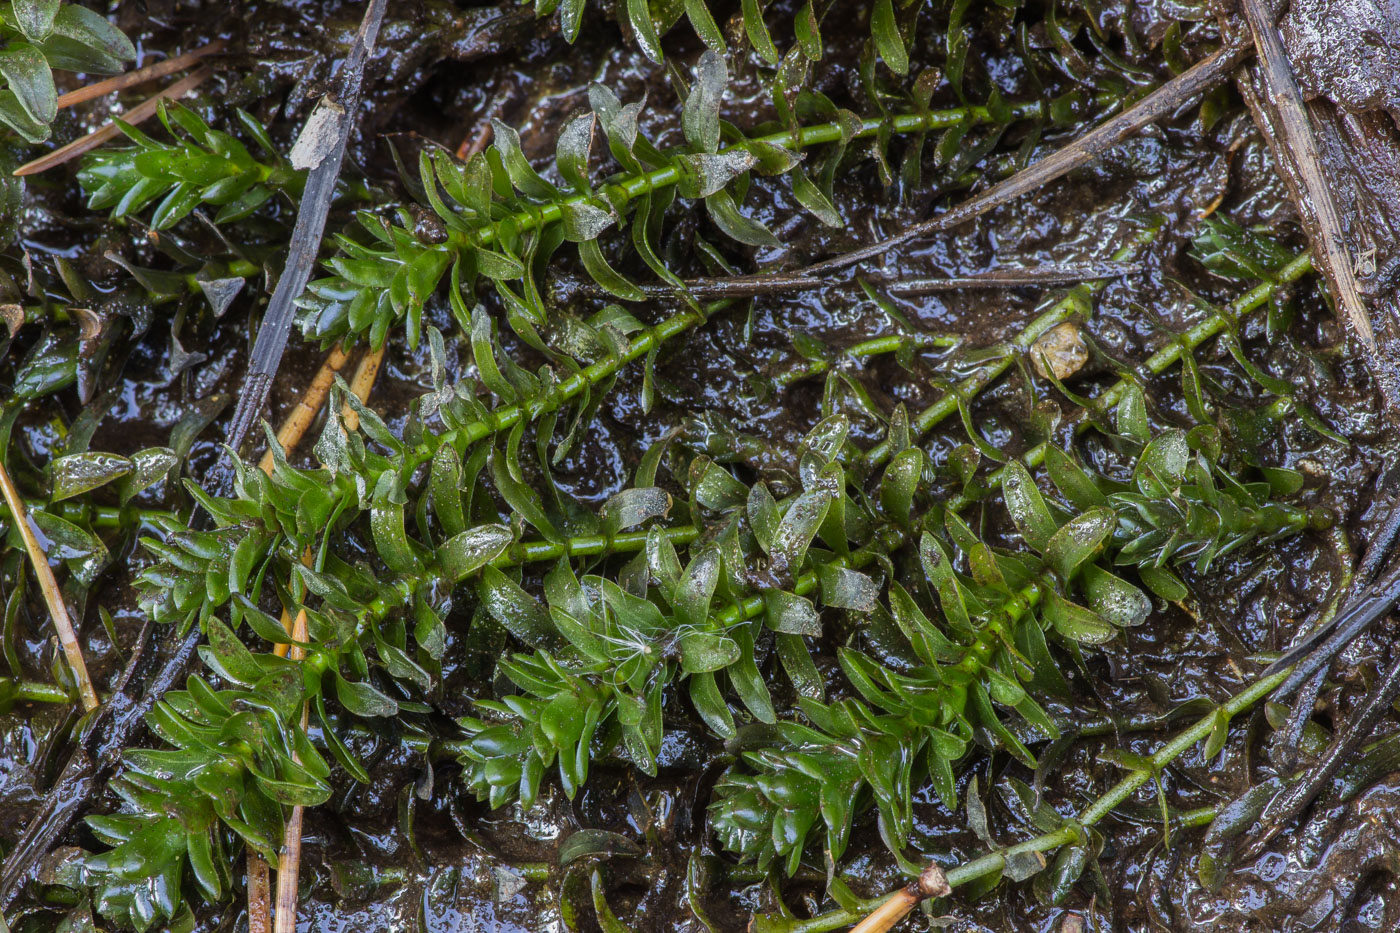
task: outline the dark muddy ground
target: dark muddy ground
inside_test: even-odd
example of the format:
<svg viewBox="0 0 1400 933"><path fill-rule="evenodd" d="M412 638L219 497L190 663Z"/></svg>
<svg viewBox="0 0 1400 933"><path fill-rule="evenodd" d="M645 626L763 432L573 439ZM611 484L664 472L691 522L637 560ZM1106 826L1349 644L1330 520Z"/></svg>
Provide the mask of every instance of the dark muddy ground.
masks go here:
<svg viewBox="0 0 1400 933"><path fill-rule="evenodd" d="M704 823L704 802L726 754L700 730L680 731L664 751L659 778L601 764L573 803L551 784L536 807L489 812L455 782L452 762L429 763L387 735L358 737L375 780L360 786L342 778L332 802L309 815L303 859L302 929L561 930L559 844L579 829L607 829L636 841L638 854L606 861L609 902L634 931L704 929L687 904L688 887L719 930L736 930L775 905L769 889L719 853ZM1305 245L1268 151L1233 89L1214 95L1217 119L1205 122L1194 107L1118 148L1111 156L956 232L889 254L877 270L897 277L973 273L996 266L1107 259L1143 215L1164 215L1165 229L1141 255L1141 269L1106 287L1086 328L1094 356L1072 385L1084 394L1115 379L1114 361L1131 365L1200 318L1185 289L1224 302L1247 286L1210 275L1186 253L1203 216L1218 212L1245 226L1262 224L1295 249ZM1196 879L1201 830L1178 830L1165 845L1154 793L1144 791L1103 825L1102 886L1085 880L1061 907L1042 907L1026 885L1004 885L975 901L952 897L944 921L950 930L1382 931L1400 926L1400 783L1391 775L1342 805L1320 805L1211 894ZM587 84L599 80L626 101L648 96L645 132L663 141L679 134L678 108L663 71L648 64L607 19L588 19L575 46L516 6L469 8L445 2L394 3L370 73L363 133L351 143L350 169L389 189L398 184L386 140L410 157L427 140L455 149L493 116L519 128L527 154L547 160L562 118L584 106ZM660 403L643 415L640 368L627 369L598 423L555 476L562 488L595 505L623 486L648 442L681 423L686 440L721 452L782 487L797 439L818 419L822 379L781 387L773 377L795 363L794 331L840 347L883 333L885 314L853 288L804 293L761 297L683 338L658 361ZM1341 566L1332 541L1320 533L1237 555L1191 583L1196 593L1090 660L1082 710L1150 719L1195 698L1224 699L1259 669L1250 656L1284 646L1333 590ZM1387 426L1363 364L1338 348L1343 332L1311 277L1287 296L1294 318L1282 338L1265 335L1262 317L1245 326L1245 347L1255 363L1304 387L1300 397L1351 444L1337 445L1297 423L1250 420L1264 403L1221 346L1197 354L1202 373L1222 383L1260 462L1301 470L1312 502L1336 510L1358 554L1392 501L1396 432ZM218 4L155 0L123 4L119 21L145 49L190 48L206 37L228 36L235 52L194 106L213 115L230 103L251 109L288 145L359 16L358 5L333 2ZM246 366L250 301L245 294L222 320L192 313L174 334L166 316L127 346L119 385L91 446L122 453L165 442L181 419L213 419L194 444L186 475L220 488L219 439ZM780 236L782 248L726 253L742 272L795 267L894 231L960 194L960 183L884 188L868 160L837 187L847 228L829 231L789 201L786 187L758 185L758 213ZM922 355L909 372L887 357L848 369L882 409L928 404L968 352L1014 335L1052 289L957 290L897 303L917 328L964 338L960 352ZM100 257L110 247L148 265L161 262L151 245L86 213L64 170L28 185L19 229L32 256L66 255L97 282L116 283L120 272ZM57 707L20 704L0 721L0 841L17 837L72 725ZM1271 774L1268 725L1257 715L1212 762L1192 751L1163 776L1167 798L1181 810L1217 803ZM1084 737L1042 770L1047 801L1067 815L1106 789L1122 772L1097 757L1106 747L1148 752L1172 732L1166 721L1153 728ZM1335 668L1315 715L1317 735L1344 722L1390 654L1395 627L1387 621L1358 641ZM120 667L121 653L98 622L97 603L110 613L120 641L134 640L141 624L120 559L91 597L82 625L85 654L99 684ZM1150 47L1183 16L1188 58L1216 36L1211 16L1175 3L1109 4L1099 11L1111 32L1125 14ZM984 850L961 813L949 813L928 789L918 806L917 849L954 863ZM372 404L394 425L408 399L430 388L426 350L411 352L395 337ZM1002 447L1023 447L1026 381L1014 370L973 409L985 437ZM864 897L903 882L868 821L859 827L842 875ZM990 15L972 48L1011 100L1029 89L1030 79ZM725 118L748 127L771 115L756 64L735 54ZM832 28L819 83L837 102L863 113L854 56ZM295 336L273 391L273 422L287 410L322 359ZM448 713L462 713L479 683L479 661L455 638L444 665ZM27 672L46 677L48 626L41 604L32 599L18 621L17 651ZM56 439L46 411L23 414L12 441L41 463ZM799 914L828 909L820 867L782 885L786 903ZM977 755L960 779L987 788L1007 776L1034 777L1006 758ZM1176 371L1149 383L1161 418L1186 414ZM1022 142L1014 132L965 171L1001 175ZM1032 834L994 794L990 828L1001 843ZM201 929L240 929L245 908L238 900L199 913ZM680 275L705 275L680 228L670 257ZM954 420L923 443L936 459L967 439ZM699 49L682 27L667 42L676 61L691 61ZM102 119L89 113L60 120L59 142ZM1052 130L1037 153L1091 125L1087 111L1081 123ZM927 39L914 47L915 65L940 61L940 43ZM865 21L863 4L843 2L829 22ZM874 419L855 417L857 439L868 445L881 437ZM456 330L442 298L427 316L450 336ZM449 338L450 376L462 371L466 352ZM556 262L562 295L576 273ZM72 391L58 397L71 415L82 407ZM708 877L686 879L692 853ZM1016 15L1035 23L1043 13L1035 4ZM580 311L600 304L585 295L571 298ZM656 320L662 307L637 307L638 316ZM412 792L431 773L430 799ZM768 19L789 21L781 2Z"/></svg>

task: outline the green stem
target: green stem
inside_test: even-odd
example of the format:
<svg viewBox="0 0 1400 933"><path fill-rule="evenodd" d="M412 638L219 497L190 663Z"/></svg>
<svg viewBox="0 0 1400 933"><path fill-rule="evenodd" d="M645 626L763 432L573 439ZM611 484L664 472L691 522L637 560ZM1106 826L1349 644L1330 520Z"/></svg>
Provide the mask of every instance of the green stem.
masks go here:
<svg viewBox="0 0 1400 933"><path fill-rule="evenodd" d="M933 347L946 348L956 346L962 342L957 336L926 334L895 334L871 339L860 342L842 351L840 355L855 358L861 358L899 352L907 347L916 352ZM832 360L819 359L804 361L778 374L774 380L775 385L785 388L799 381L825 372L831 368Z"/></svg>
<svg viewBox="0 0 1400 933"><path fill-rule="evenodd" d="M719 154L740 151L752 153L773 146L789 149L802 149L849 139L869 139L886 130L899 134L911 134L943 129L965 123L997 122L985 106L968 106L941 110L864 119L853 137L845 137L849 127L833 122L765 135L724 147ZM526 232L561 220L566 210L598 202L599 195L577 194L558 202L535 206L498 221L472 235L454 234L449 246L459 249L489 245L497 239L498 231L504 228ZM679 164L674 163L603 186L601 198L616 209L637 198L659 189L676 185L683 180L684 172ZM1033 117L1049 118L1047 103L1038 101L1014 103L1009 107L1012 121ZM1116 102L1106 95L1096 101L1100 106Z"/></svg>
<svg viewBox="0 0 1400 933"><path fill-rule="evenodd" d="M1025 353L1045 333L1079 313L1087 315L1089 299L1103 290L1110 280L1100 280L1075 286L1064 297L1035 319L1011 341L1009 352L985 364L916 416L912 425L916 435L924 435L940 422L958 410L959 404L969 404L973 399L1011 366L1018 352ZM1122 247L1112 255L1112 261L1121 262L1130 260L1139 248L1154 240L1161 223L1153 223L1139 231ZM888 438L871 450L865 458L868 465L877 466L887 460L893 451Z"/></svg>
<svg viewBox="0 0 1400 933"><path fill-rule="evenodd" d="M1189 329L1177 339L1151 355L1144 363L1145 369L1158 376L1181 359L1182 352L1195 349L1224 330L1227 323L1227 317L1239 319L1259 309L1280 286L1297 281L1313 268L1310 254L1305 251L1297 256L1279 271L1274 281L1262 282L1238 297L1224 309L1225 314L1216 314ZM1095 399L1095 405L1104 411L1117 404L1133 383L1125 379L1119 381ZM1032 469L1042 465L1047 444L1040 443L1022 455L1023 464ZM973 501L959 492L947 506L952 511L961 511ZM1001 467L990 476L985 484L987 488L998 488L1006 467ZM1281 399L1271 404L1267 413L1282 412L1281 403L1291 406L1291 402ZM1073 425L1076 434L1085 430L1092 424L1087 418Z"/></svg>
<svg viewBox="0 0 1400 933"><path fill-rule="evenodd" d="M1222 710L1232 718L1246 711L1269 695L1292 672L1290 668L1257 681L1208 714L1160 748L1152 757L1152 769L1131 771L1081 812L1078 823L1085 827L1095 825L1182 754L1208 737L1215 726L1217 713ZM1077 840L1078 831L1073 825L1065 827L961 864L945 873L948 883L954 888L1002 871L1008 858L1027 853L1047 853ZM843 908L788 926L785 933L825 933L857 922L888 899L889 895L856 902L850 909ZM1189 826L1208 821L1203 813L1191 811Z"/></svg>

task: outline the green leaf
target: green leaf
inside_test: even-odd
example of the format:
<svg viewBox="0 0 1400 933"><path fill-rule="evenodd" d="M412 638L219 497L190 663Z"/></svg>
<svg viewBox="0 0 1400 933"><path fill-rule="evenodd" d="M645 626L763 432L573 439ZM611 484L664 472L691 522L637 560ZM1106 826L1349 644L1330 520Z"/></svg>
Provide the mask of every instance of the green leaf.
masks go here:
<svg viewBox="0 0 1400 933"><path fill-rule="evenodd" d="M729 237L743 244L758 247L778 247L782 244L762 223L744 216L727 190L720 190L705 198L705 203L708 214L718 227Z"/></svg>
<svg viewBox="0 0 1400 933"><path fill-rule="evenodd" d="M554 200L558 193L556 188L537 173L524 155L517 130L493 117L493 147L499 154L512 184L526 196L539 200Z"/></svg>
<svg viewBox="0 0 1400 933"><path fill-rule="evenodd" d="M1134 481L1143 495L1156 498L1165 496L1176 490L1184 480L1190 454L1185 433L1177 428L1162 433L1148 443L1141 453L1134 471Z"/></svg>
<svg viewBox="0 0 1400 933"><path fill-rule="evenodd" d="M1132 385L1124 393L1118 404L1116 412L1116 425L1119 433L1136 441L1141 444L1147 444L1151 438L1151 432L1147 416L1145 399L1140 386Z"/></svg>
<svg viewBox="0 0 1400 933"><path fill-rule="evenodd" d="M591 189L589 178L589 160L593 135L597 121L596 115L588 112L572 118L560 133L556 147L556 164L561 175L578 193L587 194Z"/></svg>
<svg viewBox="0 0 1400 933"><path fill-rule="evenodd" d="M252 654L226 625L216 617L211 616L206 623L206 631L209 641L207 645L201 645L199 652L204 661L224 679L244 687L250 687L262 679L264 671Z"/></svg>
<svg viewBox="0 0 1400 933"><path fill-rule="evenodd" d="M1045 557L1062 581L1070 581L1080 566L1094 559L1102 550L1117 523L1117 514L1111 508L1098 508L1083 513L1060 527L1051 537L1045 547Z"/></svg>
<svg viewBox="0 0 1400 933"><path fill-rule="evenodd" d="M353 714L368 718L396 716L399 711L399 706L393 699L385 695L367 683L349 681L342 677L338 671L332 671L337 699L344 708Z"/></svg>
<svg viewBox="0 0 1400 933"><path fill-rule="evenodd" d="M520 641L534 648L553 650L559 646L560 640L546 610L517 584L499 570L488 565L481 575L478 591L483 605L493 618Z"/></svg>
<svg viewBox="0 0 1400 933"><path fill-rule="evenodd" d="M731 148L719 153L683 153L676 156L676 164L685 169L677 184L677 190L682 197L697 199L707 198L722 190L734 180L757 165L758 161L753 152L742 148Z"/></svg>
<svg viewBox="0 0 1400 933"><path fill-rule="evenodd" d="M109 68L101 73L114 73L121 70L120 62L133 60L136 55L133 45L125 35L102 16L78 4L79 3L63 3L53 19L53 35L47 40L52 43L55 37L66 39L116 62L116 66Z"/></svg>
<svg viewBox="0 0 1400 933"><path fill-rule="evenodd" d="M57 115L57 93L48 63L40 51L28 43L14 43L0 50L0 71L24 112L38 124L50 124Z"/></svg>
<svg viewBox="0 0 1400 933"><path fill-rule="evenodd" d="M1172 572L1165 568L1158 568L1150 566L1143 566L1138 569L1138 575L1149 589L1158 596L1170 602L1178 602L1185 599L1189 595L1189 591L1185 584Z"/></svg>
<svg viewBox="0 0 1400 933"><path fill-rule="evenodd" d="M97 452L87 452L60 457L52 462L52 491L51 502L58 502L81 494L104 485L131 472L133 465L131 460L114 454Z"/></svg>
<svg viewBox="0 0 1400 933"><path fill-rule="evenodd" d="M683 105L682 124L686 140L697 152L716 153L720 142L720 106L727 81L727 72L723 56L711 50L706 50L701 56L695 68L695 80Z"/></svg>
<svg viewBox="0 0 1400 933"><path fill-rule="evenodd" d="M778 572L793 573L799 568L814 537L824 521L833 498L829 489L815 488L803 492L791 502L774 532L771 557Z"/></svg>
<svg viewBox="0 0 1400 933"><path fill-rule="evenodd" d="M710 49L721 54L727 50L723 35L709 10L707 0L685 0L686 15L697 37Z"/></svg>
<svg viewBox="0 0 1400 933"><path fill-rule="evenodd" d="M1118 627L1131 627L1143 623L1151 611L1151 602L1141 590L1110 572L1096 566L1086 567L1082 577L1083 590L1090 607L1099 617Z"/></svg>
<svg viewBox="0 0 1400 933"><path fill-rule="evenodd" d="M731 739L737 732L733 717L718 686L714 673L706 671L693 674L688 683L691 700L701 718L714 733L725 739Z"/></svg>
<svg viewBox="0 0 1400 933"><path fill-rule="evenodd" d="M371 527L377 552L389 568L397 573L415 574L421 571L421 565L404 530L404 507L390 502L376 494L374 505L371 510ZM380 485L394 479L388 471L380 476Z"/></svg>
<svg viewBox="0 0 1400 933"><path fill-rule="evenodd" d="M578 37L584 10L587 4L585 0L560 0L560 14L561 30L566 41L572 44Z"/></svg>
<svg viewBox="0 0 1400 933"><path fill-rule="evenodd" d="M34 144L48 140L50 133L49 124L36 122L21 105L13 91L6 89L0 91L0 121L12 128L27 142ZM27 394L36 394L32 388L23 385L17 377L15 388L17 394L23 391ZM77 341L68 343L76 354ZM28 375L35 376L35 372L31 370Z"/></svg>
<svg viewBox="0 0 1400 933"><path fill-rule="evenodd" d="M512 542L513 536L509 528L495 523L472 528L455 535L439 546L436 553L440 565L447 580L457 582L499 557Z"/></svg>
<svg viewBox="0 0 1400 933"><path fill-rule="evenodd" d="M1051 591L1046 593L1043 612L1046 619L1060 635L1074 642L1093 645L1100 645L1112 640L1117 635L1117 630L1091 611L1069 601Z"/></svg>
<svg viewBox="0 0 1400 933"><path fill-rule="evenodd" d="M720 557L718 548L711 545L700 549L687 566L678 584L672 601L677 619L681 624L697 628L703 627L708 620L710 605L720 575Z"/></svg>
<svg viewBox="0 0 1400 933"><path fill-rule="evenodd" d="M172 449L165 447L154 447L139 451L131 456L132 471L125 477L120 485L120 500L123 506L147 489L166 478L181 460Z"/></svg>
<svg viewBox="0 0 1400 933"><path fill-rule="evenodd" d="M14 0L13 10L16 23L26 39L35 42L43 41L53 30L55 19L60 7L60 0Z"/></svg>
<svg viewBox="0 0 1400 933"><path fill-rule="evenodd" d="M661 63L663 56L655 25L652 19L648 0L626 0L627 17L632 26L639 46L647 57L653 62Z"/></svg>
<svg viewBox="0 0 1400 933"><path fill-rule="evenodd" d="M742 19L747 36L754 49L765 62L772 66L779 65L780 56L771 38L763 16L763 9L759 0L742 0L741 7Z"/></svg>
<svg viewBox="0 0 1400 933"><path fill-rule="evenodd" d="M871 28L873 38L882 58L892 71L902 76L907 74L909 69L909 60L907 51L900 35L892 0L875 0L871 16Z"/></svg>
<svg viewBox="0 0 1400 933"><path fill-rule="evenodd" d="M1204 744L1202 754L1204 759L1208 762L1215 758L1222 751L1228 736L1228 729L1230 721L1230 715L1222 708L1216 710L1213 718L1212 729Z"/></svg>
<svg viewBox="0 0 1400 933"><path fill-rule="evenodd" d="M1048 443L1045 449L1044 462L1047 472L1056 488L1076 509L1083 511L1107 505L1107 498L1084 469L1068 454Z"/></svg>
<svg viewBox="0 0 1400 933"><path fill-rule="evenodd" d="M604 256L597 240L588 240L578 243L579 256L590 277L602 288L610 294L627 301L644 301L646 296L642 290L619 273L610 265Z"/></svg>
<svg viewBox="0 0 1400 933"><path fill-rule="evenodd" d="M682 636L679 641L682 669L689 674L721 670L737 662L740 656L738 644L731 637L714 633L694 632Z"/></svg>
<svg viewBox="0 0 1400 933"><path fill-rule="evenodd" d="M1026 468L1017 460L1011 460L1003 470L1002 489L1006 505L1018 529L1028 545L1038 552L1044 552L1050 540L1057 530L1056 524L1040 492Z"/></svg>
<svg viewBox="0 0 1400 933"><path fill-rule="evenodd" d="M844 220L832 202L816 183L812 181L802 169L796 168L789 174L794 196L799 203L825 225L834 228L844 227Z"/></svg>
<svg viewBox="0 0 1400 933"><path fill-rule="evenodd" d="M672 503L670 495L658 487L627 488L610 497L600 510L603 532L610 537L626 529L634 527L654 518L664 517L670 510Z"/></svg>
<svg viewBox="0 0 1400 933"><path fill-rule="evenodd" d="M797 635L819 637L822 631L817 610L809 599L777 589L768 589L763 592L765 611L765 624L774 631Z"/></svg>

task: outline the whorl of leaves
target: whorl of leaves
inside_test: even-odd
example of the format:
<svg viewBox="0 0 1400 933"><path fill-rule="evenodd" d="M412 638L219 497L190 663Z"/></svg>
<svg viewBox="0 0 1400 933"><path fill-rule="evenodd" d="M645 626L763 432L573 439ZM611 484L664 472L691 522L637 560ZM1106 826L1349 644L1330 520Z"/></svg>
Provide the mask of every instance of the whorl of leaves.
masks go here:
<svg viewBox="0 0 1400 933"><path fill-rule="evenodd" d="M273 144L261 123L243 110L235 111L243 131L254 140L270 162L258 161L243 143L231 134L213 128L186 106L162 102L157 115L174 142L161 142L119 119L115 125L136 145L126 148L102 148L85 157L77 179L88 196L88 207L95 211L109 211L115 220L133 216L160 198L149 222L153 230L165 230L176 224L202 203L219 207L214 223L229 223L248 216L281 189L298 195L305 181L305 173L292 169Z"/></svg>

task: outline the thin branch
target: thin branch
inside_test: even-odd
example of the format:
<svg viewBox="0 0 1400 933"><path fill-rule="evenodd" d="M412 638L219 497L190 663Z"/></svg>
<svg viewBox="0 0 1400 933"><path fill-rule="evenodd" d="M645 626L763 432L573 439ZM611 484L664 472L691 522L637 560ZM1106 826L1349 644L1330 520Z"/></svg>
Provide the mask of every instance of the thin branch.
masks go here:
<svg viewBox="0 0 1400 933"><path fill-rule="evenodd" d="M296 933L296 911L304 809L302 805L294 805L284 829L283 843L279 851L275 916L275 933ZM302 645L307 639L307 616L304 608L298 611L291 633L293 641L289 655L292 660L299 661L306 657ZM304 733L309 724L309 701L302 703L301 728ZM293 749L292 761L300 765L299 754ZM303 555L305 563L309 557L310 553Z"/></svg>
<svg viewBox="0 0 1400 933"><path fill-rule="evenodd" d="M1085 262L1018 268L995 268L965 275L914 278L902 277L880 277L867 280L895 296L910 297L961 289L989 289L1076 283L1086 281L1117 278L1140 269L1140 264L1112 262ZM746 298L766 295L850 287L860 284L858 279L839 280L804 271L793 274L763 273L684 280L684 292L672 286L653 284L639 286L649 299L675 298L680 293L697 300ZM576 280L561 284L564 292L604 297L609 294L594 283Z"/></svg>
<svg viewBox="0 0 1400 933"><path fill-rule="evenodd" d="M918 904L927 899L947 896L952 890L940 866L931 863L920 874L918 878L889 898L852 929L849 933L886 933Z"/></svg>
<svg viewBox="0 0 1400 933"><path fill-rule="evenodd" d="M4 465L0 461L0 487L14 523L24 544L71 671L78 687L85 711L90 712L101 705L89 676L81 649L65 603L45 553L40 545L23 502Z"/></svg>
<svg viewBox="0 0 1400 933"><path fill-rule="evenodd" d="M883 255L896 246L934 232L950 229L1036 190L1072 170L1090 162L1153 122L1174 112L1197 95L1219 83L1247 55L1247 48L1231 44L1219 50L1160 87L1123 112L1109 119L1084 135L1004 181L937 216L911 226L899 233L873 244L798 270L801 276L817 276Z"/></svg>
<svg viewBox="0 0 1400 933"><path fill-rule="evenodd" d="M274 915L275 933L296 933L296 909L304 811L302 805L294 805L284 828L284 835L278 861L276 904ZM283 427L284 433L294 417L304 424L309 424L319 411L337 371L345 362L345 353L338 347L320 371L294 413ZM275 652L294 661L305 659L304 644L308 639L306 610L300 607L293 621L284 607L281 622L290 636L290 643L275 646ZM364 355L357 366L350 389L363 403L367 401L382 363L385 346ZM304 732L309 725L309 703L304 702L301 717L301 727ZM269 474L273 467L270 451L259 466ZM309 547L302 555L302 563L309 567L314 559ZM291 446L283 449L291 451L305 427L294 439L288 431ZM354 417L358 427L358 416L346 405L350 417ZM292 760L299 764L299 755L293 749ZM338 355L337 366L329 368ZM309 402L314 397L314 408Z"/></svg>
<svg viewBox="0 0 1400 933"><path fill-rule="evenodd" d="M1289 822L1301 813L1328 784L1354 750L1363 743L1400 694L1400 655L1396 655L1379 682L1373 686L1361 708L1349 716L1344 734L1334 738L1323 755L1294 783L1285 788L1267 804L1257 820L1259 828L1256 836L1243 846L1242 855L1247 858L1257 857L1273 837Z"/></svg>
<svg viewBox="0 0 1400 933"><path fill-rule="evenodd" d="M376 41L387 0L374 0L368 5L345 62L339 70L335 99L323 99L308 121L308 128L320 127L320 134L308 139L308 130L304 127L297 149L306 143L309 170L292 235L291 246L284 269L278 281L254 345L247 380L229 428L229 447L236 452L262 409L284 351L295 310L294 302L301 294L316 263L330 205L351 132L357 122L365 66Z"/></svg>
<svg viewBox="0 0 1400 933"><path fill-rule="evenodd" d="M185 69L205 57L222 52L225 47L225 40L219 39L193 51L91 84L62 95L57 100L57 108L62 109L133 86L148 82Z"/></svg>
<svg viewBox="0 0 1400 933"><path fill-rule="evenodd" d="M71 160L119 136L121 129L113 122L50 153L21 166L13 171L14 176L25 176L42 172ZM187 95L213 74L213 69L204 66L128 111L120 115L121 120L130 125L138 124L148 119L156 113L162 100L177 99Z"/></svg>
<svg viewBox="0 0 1400 933"><path fill-rule="evenodd" d="M1295 169L1301 190L1293 192L1301 215L1312 221L1314 246L1318 249L1320 264L1346 316L1369 353L1374 357L1378 352L1369 318L1362 298L1331 185L1324 176L1320 154L1303 97L1290 66L1272 15L1259 0L1243 0L1242 6L1254 40L1257 57L1257 71L1276 121L1266 121L1258 128L1265 136L1277 139L1278 144L1271 147L1277 157L1289 160Z"/></svg>

